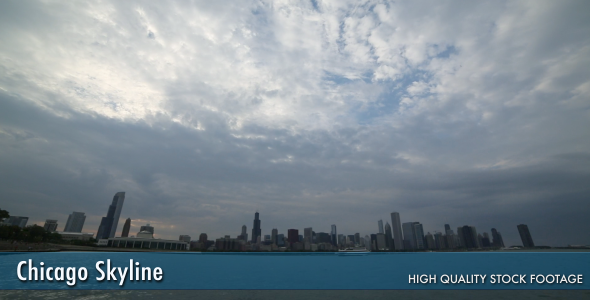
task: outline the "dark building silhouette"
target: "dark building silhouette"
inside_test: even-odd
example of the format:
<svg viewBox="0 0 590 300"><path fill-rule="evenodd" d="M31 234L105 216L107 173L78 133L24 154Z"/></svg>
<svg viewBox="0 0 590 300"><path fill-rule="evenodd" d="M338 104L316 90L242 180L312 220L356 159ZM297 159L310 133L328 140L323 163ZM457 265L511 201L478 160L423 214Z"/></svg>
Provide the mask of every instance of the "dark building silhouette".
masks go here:
<svg viewBox="0 0 590 300"><path fill-rule="evenodd" d="M390 250L394 250L394 244L392 236L392 229L389 223L387 222L385 226L385 233L386 247Z"/></svg>
<svg viewBox="0 0 590 300"><path fill-rule="evenodd" d="M292 244L299 242L300 240L298 232L298 229L288 229L288 236L287 238L289 243Z"/></svg>
<svg viewBox="0 0 590 300"><path fill-rule="evenodd" d="M332 245L337 246L338 242L337 237L337 228L335 224L334 224L332 225L331 226L331 241Z"/></svg>
<svg viewBox="0 0 590 300"><path fill-rule="evenodd" d="M64 230L64 232L82 232L83 226L86 218L85 213L81 212L72 212L74 213L70 214L66 223Z"/></svg>
<svg viewBox="0 0 590 300"><path fill-rule="evenodd" d="M106 239L114 237L122 209L125 197L125 191L116 193L108 210L107 216L102 218L99 228L97 232L97 239Z"/></svg>
<svg viewBox="0 0 590 300"><path fill-rule="evenodd" d="M55 232L57 229L58 223L57 225L57 220L55 220L47 219L44 225L44 229L49 232Z"/></svg>
<svg viewBox="0 0 590 300"><path fill-rule="evenodd" d="M316 239L318 244L322 243L326 243L331 244L331 238L330 234L324 232L320 232L316 234Z"/></svg>
<svg viewBox="0 0 590 300"><path fill-rule="evenodd" d="M130 229L131 221L131 219L129 218L127 218L124 224L122 231L121 237L128 237Z"/></svg>
<svg viewBox="0 0 590 300"><path fill-rule="evenodd" d="M205 233L201 233L199 237L199 242L205 244L203 245L207 244L207 234Z"/></svg>
<svg viewBox="0 0 590 300"><path fill-rule="evenodd" d="M458 234L461 241L462 246L468 249L471 249L478 248L477 234L475 228L476 227L466 225L462 227L458 227Z"/></svg>
<svg viewBox="0 0 590 300"><path fill-rule="evenodd" d="M245 241L249 241L248 240L247 228L245 224L244 226L243 224L241 233L238 237L238 239Z"/></svg>
<svg viewBox="0 0 590 300"><path fill-rule="evenodd" d="M271 240L272 244L277 245L278 245L278 229L274 228L273 228L271 232Z"/></svg>
<svg viewBox="0 0 590 300"><path fill-rule="evenodd" d="M152 233L152 234L156 233L154 231L154 227L149 224L147 224L145 225L140 227L140 232L142 231L146 231Z"/></svg>
<svg viewBox="0 0 590 300"><path fill-rule="evenodd" d="M521 225L517 225L518 230L524 247L526 248L530 248L535 247L532 237L529 231L528 226L524 224L519 224Z"/></svg>
<svg viewBox="0 0 590 300"><path fill-rule="evenodd" d="M261 221L259 218L259 214L257 211L255 214L255 218L253 222L252 235L252 243L257 243L259 237L261 237L261 229L260 224L261 226Z"/></svg>
<svg viewBox="0 0 590 300"><path fill-rule="evenodd" d="M499 232L494 228L491 229L492 235L492 246L495 247L505 247L502 237L500 232Z"/></svg>
<svg viewBox="0 0 590 300"><path fill-rule="evenodd" d="M378 250L377 245L377 234L372 234L370 235L371 249L376 250Z"/></svg>

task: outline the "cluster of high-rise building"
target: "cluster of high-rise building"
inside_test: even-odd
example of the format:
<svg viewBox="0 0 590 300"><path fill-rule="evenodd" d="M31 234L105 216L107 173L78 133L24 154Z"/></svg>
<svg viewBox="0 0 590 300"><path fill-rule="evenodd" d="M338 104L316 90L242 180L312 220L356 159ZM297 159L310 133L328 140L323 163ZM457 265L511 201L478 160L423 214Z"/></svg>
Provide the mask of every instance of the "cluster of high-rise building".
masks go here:
<svg viewBox="0 0 590 300"><path fill-rule="evenodd" d="M369 251L409 251L432 250L474 249L501 248L505 247L501 233L494 228L491 229L491 236L486 232L478 233L474 226L466 225L457 227L456 233L449 224L444 224L444 231L424 232L423 225L419 222L401 222L400 214L396 212L391 212L391 223L378 220L378 233L368 234L363 237L358 233L346 235L337 233L337 226L333 224L329 233L325 232L315 232L312 227L304 228L302 233L297 229L288 229L286 236L273 227L270 235L262 235L260 214L256 211L254 219L251 239L248 239L246 224L242 226L241 234L234 238L227 235L214 241L206 241L206 237L196 242L191 242L191 248L227 251L271 251L275 250L308 251L332 251L340 249L363 248ZM517 225L524 247L535 247L527 225Z"/></svg>
<svg viewBox="0 0 590 300"><path fill-rule="evenodd" d="M262 235L261 221L259 212L255 213L251 235L247 234L247 226L243 225L240 233L235 239L227 235L214 241L209 241L206 234L202 233L197 241L191 241L190 235L180 235L178 240L166 240L154 239L154 227L149 224L142 226L136 236L129 236L132 219L126 218L120 237L115 237L125 198L125 192L118 192L114 196L105 216L101 220L96 236L100 245L114 247L184 250L189 248L193 249L231 251L271 251L275 250L308 251L332 251L353 248L364 248L369 251L406 251L493 248L505 247L501 233L494 228L491 229L491 236L486 232L478 233L475 227L467 225L457 227L456 232L452 230L449 224L444 224L444 231L425 232L421 222L402 222L398 212L391 212L391 224L380 219L377 223L377 233L368 234L363 237L358 233L346 235L337 233L337 225L332 224L330 232L315 232L312 227L304 228L301 235L299 229L287 229L287 236L274 227L269 235ZM87 216L82 212L73 212L69 216L63 231L59 233L67 239L88 239L93 237L93 233L81 233ZM527 225L521 224L517 226L524 248L535 247ZM25 227L29 217L11 216L1 224ZM44 225L45 230L57 233L58 221L53 219L47 219Z"/></svg>

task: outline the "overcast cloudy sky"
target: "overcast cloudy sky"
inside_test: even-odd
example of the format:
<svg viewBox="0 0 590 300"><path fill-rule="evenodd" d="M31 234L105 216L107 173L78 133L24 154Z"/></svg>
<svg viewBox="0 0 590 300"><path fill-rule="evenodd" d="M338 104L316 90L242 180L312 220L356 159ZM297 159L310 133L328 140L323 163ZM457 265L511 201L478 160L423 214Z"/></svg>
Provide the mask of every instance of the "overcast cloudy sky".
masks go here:
<svg viewBox="0 0 590 300"><path fill-rule="evenodd" d="M498 228L507 245L521 244L516 224L527 223L537 245L590 244L590 2L586 1L330 1L204 1L182 2L144 1L83 2L65 1L0 1L0 207L15 215L30 216L29 224L43 224L46 219L58 219L60 231L73 210L87 213L84 232L95 232L116 191L127 192L118 232L127 216L132 219L132 235L146 222L154 225L157 237L169 238L206 232L211 240L226 234L237 236L245 223L250 231L255 210L261 213L262 233L312 226L316 232L329 232L331 224L337 224L339 233L376 233L378 219L390 222L389 212L399 211L402 222L420 221L427 232L443 231L445 222L454 227L470 224L480 232Z"/></svg>

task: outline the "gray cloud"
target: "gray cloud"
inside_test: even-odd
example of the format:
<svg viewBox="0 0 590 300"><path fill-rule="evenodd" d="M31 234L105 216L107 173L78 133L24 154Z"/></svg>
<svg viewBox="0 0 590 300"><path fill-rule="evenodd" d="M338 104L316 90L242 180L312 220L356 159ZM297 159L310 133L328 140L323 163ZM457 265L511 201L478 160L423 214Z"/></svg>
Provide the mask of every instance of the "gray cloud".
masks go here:
<svg viewBox="0 0 590 300"><path fill-rule="evenodd" d="M155 224L157 233L165 237L206 232L212 237L238 233L242 223L250 228L254 210L260 210L263 230L313 227L317 231L329 231L329 224L337 224L341 233L374 233L377 220L399 210L403 221L422 221L426 231L442 231L443 224L476 226L480 232L498 227L509 244L520 244L515 224L527 223L538 245L587 244L590 179L589 93L590 89L590 40L585 34L590 26L586 4L575 2L464 3L428 4L367 3L362 5L318 1L297 7L254 2L216 7L174 3L161 8L159 3L113 2L102 5L36 4L7 2L0 4L0 37L6 41L0 47L0 193L2 208L40 224L47 218L59 218L61 227L72 209L87 212L86 231L95 231L115 191L128 192L122 217Z"/></svg>

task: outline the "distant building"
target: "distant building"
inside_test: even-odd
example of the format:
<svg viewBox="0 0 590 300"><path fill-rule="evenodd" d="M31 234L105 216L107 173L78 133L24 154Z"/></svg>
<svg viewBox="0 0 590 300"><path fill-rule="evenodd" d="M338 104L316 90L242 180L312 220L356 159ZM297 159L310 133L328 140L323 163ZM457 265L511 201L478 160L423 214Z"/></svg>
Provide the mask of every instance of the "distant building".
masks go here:
<svg viewBox="0 0 590 300"><path fill-rule="evenodd" d="M278 229L274 228L273 228L271 232L271 243L275 245L279 244L278 243Z"/></svg>
<svg viewBox="0 0 590 300"><path fill-rule="evenodd" d="M404 249L412 250L410 249L416 249L416 245L415 238L416 234L415 233L414 222L407 222L402 224L403 233L404 239L403 241L404 245Z"/></svg>
<svg viewBox="0 0 590 300"><path fill-rule="evenodd" d="M385 226L385 237L387 248L390 250L394 250L394 244L392 236L392 230L390 224L387 222Z"/></svg>
<svg viewBox="0 0 590 300"><path fill-rule="evenodd" d="M227 235L223 238L216 239L215 244L216 250L225 251L240 251L245 250L245 245L246 241L240 240L236 238L229 238L231 237Z"/></svg>
<svg viewBox="0 0 590 300"><path fill-rule="evenodd" d="M481 241L481 245L483 248L487 248L491 247L491 241L489 236L488 233L484 232Z"/></svg>
<svg viewBox="0 0 590 300"><path fill-rule="evenodd" d="M492 235L492 245L495 247L505 247L504 244L502 237L500 232L499 232L494 228L491 229Z"/></svg>
<svg viewBox="0 0 590 300"><path fill-rule="evenodd" d="M85 222L86 217L84 212L75 212L75 211L71 214L70 214L66 223L64 230L64 232L82 232L83 226Z"/></svg>
<svg viewBox="0 0 590 300"><path fill-rule="evenodd" d="M381 251L383 251L387 249L386 241L384 233L379 233L375 235L377 236L376 237L377 249Z"/></svg>
<svg viewBox="0 0 590 300"><path fill-rule="evenodd" d="M372 249L371 244L371 240L369 235L366 235L364 239L364 241L365 247L367 251L371 251Z"/></svg>
<svg viewBox="0 0 590 300"><path fill-rule="evenodd" d="M285 245L285 238L284 234L277 234L277 246L282 247L286 246Z"/></svg>
<svg viewBox="0 0 590 300"><path fill-rule="evenodd" d="M192 238L188 235L180 235L179 237L179 241L183 241L189 243L190 243L191 239Z"/></svg>
<svg viewBox="0 0 590 300"><path fill-rule="evenodd" d="M384 231L383 222L384 221L380 220L378 222L378 228L379 232L377 233L382 233L383 235Z"/></svg>
<svg viewBox="0 0 590 300"><path fill-rule="evenodd" d="M414 230L415 236L414 238L416 249L424 249L424 238L423 225L418 222L414 222Z"/></svg>
<svg viewBox="0 0 590 300"><path fill-rule="evenodd" d="M331 241L332 245L337 246L338 244L338 239L337 228L335 224L332 224L331 227Z"/></svg>
<svg viewBox="0 0 590 300"><path fill-rule="evenodd" d="M3 225L14 226L18 226L22 228L24 228L25 227L27 223L29 218L28 217L16 216L10 216L10 217L4 220Z"/></svg>
<svg viewBox="0 0 590 300"><path fill-rule="evenodd" d="M128 237L130 229L131 223L131 219L129 218L127 218L124 224L122 231L121 237Z"/></svg>
<svg viewBox="0 0 590 300"><path fill-rule="evenodd" d="M361 241L360 240L360 233L355 233L354 236L354 244L356 245L360 245Z"/></svg>
<svg viewBox="0 0 590 300"><path fill-rule="evenodd" d="M517 226L523 245L526 248L530 248L535 247L533 240L527 225L523 224L517 225Z"/></svg>
<svg viewBox="0 0 590 300"><path fill-rule="evenodd" d="M101 246L117 248L152 249L157 250L163 250L184 251L189 250L189 243L182 241L171 240L155 239L150 231L140 231L136 237L123 237L103 239L98 239L98 246Z"/></svg>
<svg viewBox="0 0 590 300"><path fill-rule="evenodd" d="M304 228L304 242L308 242L310 245L313 241L313 238L312 227L307 227L309 228Z"/></svg>
<svg viewBox="0 0 590 300"><path fill-rule="evenodd" d="M155 234L154 227L149 224L147 224L145 225L140 227L140 232L142 231L146 231L151 233L152 235Z"/></svg>
<svg viewBox="0 0 590 300"><path fill-rule="evenodd" d="M47 219L44 225L44 229L49 232L55 232L57 229L58 223L57 225L57 220L55 220Z"/></svg>
<svg viewBox="0 0 590 300"><path fill-rule="evenodd" d="M207 242L207 234L205 233L201 233L199 237L199 241L201 244L202 242L204 246Z"/></svg>
<svg viewBox="0 0 590 300"><path fill-rule="evenodd" d="M320 232L316 234L317 238L317 243L320 244L324 243L325 244L331 244L331 238L330 234L324 232Z"/></svg>
<svg viewBox="0 0 590 300"><path fill-rule="evenodd" d="M298 229L288 229L288 242L292 245L299 242L299 238Z"/></svg>
<svg viewBox="0 0 590 300"><path fill-rule="evenodd" d="M348 235L347 238L347 244L350 246L354 246L355 244L355 236L353 235Z"/></svg>
<svg viewBox="0 0 590 300"><path fill-rule="evenodd" d="M60 234L63 240L69 241L74 240L87 241L91 239L93 239L94 235L93 233L70 232L55 232L59 234Z"/></svg>
<svg viewBox="0 0 590 300"><path fill-rule="evenodd" d="M101 222L97 231L97 239L114 238L120 216L122 209L125 197L125 192L117 192L114 197L111 204L108 209L107 216L102 218Z"/></svg>
<svg viewBox="0 0 590 300"><path fill-rule="evenodd" d="M402 228L399 213L397 212L392 212L391 215L392 223L392 227L394 243L395 250L403 250L404 248L404 238L402 234Z"/></svg>
<svg viewBox="0 0 590 300"><path fill-rule="evenodd" d="M373 250L378 250L377 239L377 235L375 234L370 234L371 248Z"/></svg>
<svg viewBox="0 0 590 300"><path fill-rule="evenodd" d="M425 236L426 249L432 250L436 249L436 246L435 241L432 234L429 231Z"/></svg>
<svg viewBox="0 0 590 300"><path fill-rule="evenodd" d="M428 247L425 249L434 249L439 250L446 249L446 243L442 233L440 232L435 232L434 237L434 248L428 248Z"/></svg>
<svg viewBox="0 0 590 300"><path fill-rule="evenodd" d="M466 225L464 226L456 228L460 239L461 246L468 249L472 249L479 248L479 247L476 230L474 226L470 226Z"/></svg>
<svg viewBox="0 0 590 300"><path fill-rule="evenodd" d="M340 247L344 247L346 243L346 238L344 234L338 234L338 244Z"/></svg>
<svg viewBox="0 0 590 300"><path fill-rule="evenodd" d="M243 224L242 229L240 236L238 238L245 241L248 241L247 227L248 226L244 225Z"/></svg>
<svg viewBox="0 0 590 300"><path fill-rule="evenodd" d="M259 218L259 214L257 211L255 214L255 218L253 222L252 235L252 243L257 243L260 241L261 235L261 221Z"/></svg>

